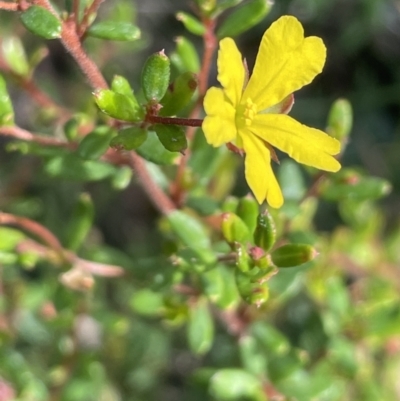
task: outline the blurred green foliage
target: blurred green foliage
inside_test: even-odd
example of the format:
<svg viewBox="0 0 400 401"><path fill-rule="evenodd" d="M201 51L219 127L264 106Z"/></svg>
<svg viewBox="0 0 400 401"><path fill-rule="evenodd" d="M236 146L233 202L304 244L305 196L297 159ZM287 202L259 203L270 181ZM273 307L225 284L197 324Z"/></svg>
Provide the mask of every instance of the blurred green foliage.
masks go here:
<svg viewBox="0 0 400 401"><path fill-rule="evenodd" d="M188 2L133 1L104 2L98 13L90 9L91 1L55 2L57 16L37 5L20 13L0 11L0 137L1 141L0 286L0 400L42 401L202 400L395 401L400 398L397 373L400 366L400 231L398 207L399 177L399 114L400 8L395 0L360 0L354 1L282 0L273 5L259 0L196 0ZM198 74L202 67L202 46L198 39L208 31L205 22L218 18L217 36L236 35L251 65L261 35L273 20L286 13L295 15L304 23L307 34L322 36L329 50L325 73L298 95L292 113L302 122L321 127L342 142L344 167L337 175L324 175L283 158L277 172L286 201L282 210L260 209L246 188L238 168L238 156L224 148L211 149L198 129L187 144L182 129L155 123L147 127L111 123L113 118L134 123L159 104L164 106L160 115L189 117L199 99ZM59 41L61 25L74 10L78 15L85 50L104 73L111 89L90 87ZM163 214L150 203L130 165L131 150L141 157L152 183L173 198L180 208ZM177 171L187 145L191 154L185 169Z"/></svg>

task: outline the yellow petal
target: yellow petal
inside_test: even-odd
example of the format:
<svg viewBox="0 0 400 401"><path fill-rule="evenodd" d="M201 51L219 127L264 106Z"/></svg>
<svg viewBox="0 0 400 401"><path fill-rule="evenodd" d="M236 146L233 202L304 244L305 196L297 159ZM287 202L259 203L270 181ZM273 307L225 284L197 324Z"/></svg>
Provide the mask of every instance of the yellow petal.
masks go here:
<svg viewBox="0 0 400 401"><path fill-rule="evenodd" d="M326 49L321 39L316 37L304 38L304 33L302 25L295 17L285 16L275 21L264 34L262 39L252 75L243 95L244 99L250 98L257 104L258 112L278 103L290 94L311 82L322 70L326 57Z"/></svg>
<svg viewBox="0 0 400 401"><path fill-rule="evenodd" d="M218 80L225 89L226 95L233 105L236 106L239 102L243 89L245 76L245 72L242 60L242 56L236 46L235 42L230 38L226 38L220 41L220 46L217 63L218 67Z"/></svg>
<svg viewBox="0 0 400 401"><path fill-rule="evenodd" d="M341 168L340 163L331 155L337 155L340 151L340 142L320 130L308 127L303 125L287 115L277 114L258 114L253 120L250 128L253 133L264 140L271 145L286 153L296 161L323 170L335 172Z"/></svg>
<svg viewBox="0 0 400 401"><path fill-rule="evenodd" d="M271 167L271 159L269 150L260 139L248 132L242 132L241 130L240 134L246 154L245 163L245 176L248 184L254 194L255 198L260 204L266 199L269 205L275 208L281 207L283 203L283 195Z"/></svg>
<svg viewBox="0 0 400 401"><path fill-rule="evenodd" d="M211 145L215 147L221 146L222 144L233 141L236 137L237 134L235 122L235 115L236 111L229 101L227 101L223 90L218 88L212 87L207 92L204 99L204 107L207 115L204 120L202 126L207 142Z"/></svg>

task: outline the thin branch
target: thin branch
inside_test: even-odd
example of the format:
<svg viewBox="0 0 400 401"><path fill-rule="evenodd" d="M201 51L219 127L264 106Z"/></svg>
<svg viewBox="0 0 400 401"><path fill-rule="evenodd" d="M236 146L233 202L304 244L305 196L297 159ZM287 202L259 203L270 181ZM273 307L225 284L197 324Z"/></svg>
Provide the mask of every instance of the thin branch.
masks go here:
<svg viewBox="0 0 400 401"><path fill-rule="evenodd" d="M0 225L12 225L17 226L41 239L42 242L46 244L51 248L62 256L64 256L63 249L62 245L54 234L50 232L47 228L36 222L30 219L24 217L16 216L11 214L5 213L0 212Z"/></svg>
<svg viewBox="0 0 400 401"><path fill-rule="evenodd" d="M146 167L145 162L141 157L134 152L130 152L130 162L132 167L135 171L139 178L144 190L147 194L153 203L155 207L159 210L161 214L166 215L175 210L176 208L174 204L170 198L155 184L150 175Z"/></svg>
<svg viewBox="0 0 400 401"><path fill-rule="evenodd" d="M11 3L3 1L0 1L0 8L1 10L10 11L17 11L19 10L19 6L18 3Z"/></svg>
<svg viewBox="0 0 400 401"><path fill-rule="evenodd" d="M0 135L3 135L13 137L13 138L37 143L46 146L55 146L68 148L75 149L76 145L72 143L70 143L63 141L50 137L34 134L28 131L17 126L0 126Z"/></svg>
<svg viewBox="0 0 400 401"><path fill-rule="evenodd" d="M157 116L148 115L146 118L146 121L152 123L156 123L172 125L176 125L192 127L201 127L203 121L202 119L184 118L167 117Z"/></svg>

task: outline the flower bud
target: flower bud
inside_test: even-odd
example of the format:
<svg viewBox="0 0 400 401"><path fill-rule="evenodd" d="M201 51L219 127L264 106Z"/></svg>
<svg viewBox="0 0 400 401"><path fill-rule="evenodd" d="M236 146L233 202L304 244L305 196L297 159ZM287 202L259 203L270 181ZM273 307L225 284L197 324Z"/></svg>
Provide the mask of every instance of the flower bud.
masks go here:
<svg viewBox="0 0 400 401"><path fill-rule="evenodd" d="M250 233L246 225L241 218L233 213L229 212L223 214L222 219L222 233L227 242L231 243L231 244L235 242L242 243L248 242L250 239Z"/></svg>
<svg viewBox="0 0 400 401"><path fill-rule="evenodd" d="M141 80L142 87L145 98L150 102L158 102L162 99L166 92L169 84L170 76L170 62L163 50L161 52L155 53L148 58L145 63L142 71Z"/></svg>
<svg viewBox="0 0 400 401"><path fill-rule="evenodd" d="M266 209L264 212L258 215L256 228L254 232L254 241L256 245L266 251L270 250L274 244L276 239L276 229L275 224L271 215Z"/></svg>

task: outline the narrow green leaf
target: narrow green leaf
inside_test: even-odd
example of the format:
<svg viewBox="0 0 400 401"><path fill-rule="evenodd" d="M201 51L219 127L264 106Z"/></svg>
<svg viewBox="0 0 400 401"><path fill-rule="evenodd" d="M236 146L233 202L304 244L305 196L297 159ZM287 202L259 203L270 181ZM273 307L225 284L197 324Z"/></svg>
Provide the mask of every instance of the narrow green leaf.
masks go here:
<svg viewBox="0 0 400 401"><path fill-rule="evenodd" d="M115 135L115 131L111 128L107 126L99 126L94 130L83 138L79 145L77 151L78 155L84 159L91 160L95 160L100 158L107 150L109 146L112 136Z"/></svg>
<svg viewBox="0 0 400 401"><path fill-rule="evenodd" d="M33 33L46 39L53 39L60 38L61 36L62 25L60 19L58 18L45 8L39 6L33 5L21 14L21 20L27 29Z"/></svg>
<svg viewBox="0 0 400 401"><path fill-rule="evenodd" d="M197 49L187 38L180 36L176 38L176 48L175 52L171 56L171 61L178 70L182 73L188 71L194 73L198 73L200 70L200 61Z"/></svg>
<svg viewBox="0 0 400 401"><path fill-rule="evenodd" d="M29 74L30 68L22 42L18 36L12 36L3 38L1 43L2 53L4 59L11 71L20 76L25 77Z"/></svg>
<svg viewBox="0 0 400 401"><path fill-rule="evenodd" d="M274 250L271 254L271 258L273 262L277 267L282 268L291 267L295 267L310 261L314 259L318 254L315 249L311 246L306 244L288 244L280 247Z"/></svg>
<svg viewBox="0 0 400 401"><path fill-rule="evenodd" d="M88 29L87 34L90 36L101 39L117 41L134 41L140 38L141 34L140 29L136 26L128 22L114 21L103 21L94 24Z"/></svg>
<svg viewBox="0 0 400 401"><path fill-rule="evenodd" d="M179 210L175 210L167 215L166 217L170 224L173 231L183 243L195 252L204 263L210 264L216 261L216 257L211 249L211 245L209 237L203 226L193 217Z"/></svg>
<svg viewBox="0 0 400 401"><path fill-rule="evenodd" d="M88 193L82 193L79 198L69 219L66 229L66 247L74 251L78 250L87 236L92 227L94 216L94 206L90 196Z"/></svg>
<svg viewBox="0 0 400 401"><path fill-rule="evenodd" d="M129 127L123 129L119 131L117 136L113 137L110 143L110 146L119 150L131 150L136 149L142 145L146 141L147 137L147 130L139 127Z"/></svg>
<svg viewBox="0 0 400 401"><path fill-rule="evenodd" d="M179 152L183 153L187 148L187 141L184 129L181 126L157 124L151 127L156 133L160 141L167 150L171 152Z"/></svg>
<svg viewBox="0 0 400 401"><path fill-rule="evenodd" d="M263 19L264 19L271 9L273 4L273 2L265 0L250 0L245 2L243 6L237 8L228 16L217 31L218 38L233 37L238 35L248 30L259 23Z"/></svg>
<svg viewBox="0 0 400 401"><path fill-rule="evenodd" d="M156 164L161 165L170 165L176 163L181 156L179 153L167 151L161 143L154 131L149 131L147 137L147 138L143 144L136 149L137 153L145 159Z"/></svg>
<svg viewBox="0 0 400 401"><path fill-rule="evenodd" d="M270 213L266 210L258 216L256 228L254 232L254 241L256 245L266 251L270 250L274 244L276 239L276 229L274 221Z"/></svg>
<svg viewBox="0 0 400 401"><path fill-rule="evenodd" d="M206 30L206 29L202 23L196 18L189 14L184 12L178 12L176 15L177 20L181 21L187 30L192 33L196 35L201 36L205 34Z"/></svg>
<svg viewBox="0 0 400 401"><path fill-rule="evenodd" d="M217 401L239 401L244 400L267 401L267 398L265 394L261 380L244 370L232 368L226 368L218 371L210 378L209 389L210 393Z"/></svg>
<svg viewBox="0 0 400 401"><path fill-rule="evenodd" d="M118 169L112 178L112 187L117 190L123 190L127 188L131 181L132 180L133 172L132 168L128 166L122 166L122 167Z"/></svg>
<svg viewBox="0 0 400 401"><path fill-rule="evenodd" d="M189 311L189 317L187 329L187 333L189 345L190 348L193 353L202 355L209 351L212 345L214 337L214 321L211 315L207 300L204 298L199 298L196 303L190 306Z"/></svg>
<svg viewBox="0 0 400 401"><path fill-rule="evenodd" d="M8 93L6 84L5 80L1 74L0 77L0 125L14 125L14 112L10 97Z"/></svg>

